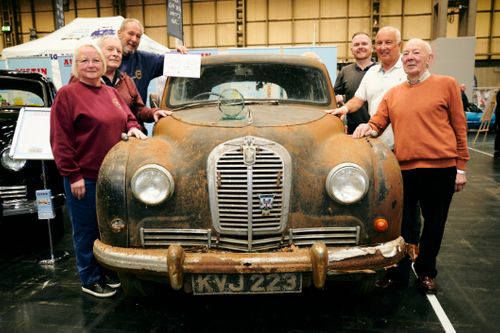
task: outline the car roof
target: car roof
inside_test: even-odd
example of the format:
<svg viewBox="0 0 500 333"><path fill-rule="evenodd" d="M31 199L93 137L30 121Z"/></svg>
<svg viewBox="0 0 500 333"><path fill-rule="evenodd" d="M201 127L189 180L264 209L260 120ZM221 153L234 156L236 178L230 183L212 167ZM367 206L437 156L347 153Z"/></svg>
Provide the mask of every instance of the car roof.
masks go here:
<svg viewBox="0 0 500 333"><path fill-rule="evenodd" d="M21 71L0 69L0 76L16 77L21 78L47 82L51 80L50 79L40 73L25 72Z"/></svg>
<svg viewBox="0 0 500 333"><path fill-rule="evenodd" d="M294 65L300 65L312 67L323 68L326 70L326 67L320 60L310 56L300 55L269 54L220 54L216 55L203 56L200 62L204 65L235 63L284 63Z"/></svg>

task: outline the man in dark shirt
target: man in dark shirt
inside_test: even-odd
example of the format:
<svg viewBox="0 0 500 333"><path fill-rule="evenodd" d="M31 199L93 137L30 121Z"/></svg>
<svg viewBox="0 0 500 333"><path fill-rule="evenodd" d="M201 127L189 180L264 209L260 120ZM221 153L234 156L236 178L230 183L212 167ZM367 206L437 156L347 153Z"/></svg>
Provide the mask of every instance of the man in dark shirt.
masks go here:
<svg viewBox="0 0 500 333"><path fill-rule="evenodd" d="M147 90L150 82L155 78L163 75L164 55L138 50L138 49L144 30L142 25L137 19L129 18L123 21L118 31L118 35L123 47L123 56L122 63L119 70L126 73L133 78L143 102L147 102ZM178 46L177 51L181 53L187 53L187 49L183 46Z"/></svg>
<svg viewBox="0 0 500 333"><path fill-rule="evenodd" d="M343 67L337 77L334 88L337 100L340 104L351 99L354 95L364 75L369 68L375 64L371 59L372 49L372 43L370 37L365 32L357 32L352 36L351 47L351 52L355 59L355 63ZM347 115L347 130L349 134L352 134L358 125L362 123L366 123L370 118L368 111L367 103L365 102L361 109L357 112L351 113Z"/></svg>

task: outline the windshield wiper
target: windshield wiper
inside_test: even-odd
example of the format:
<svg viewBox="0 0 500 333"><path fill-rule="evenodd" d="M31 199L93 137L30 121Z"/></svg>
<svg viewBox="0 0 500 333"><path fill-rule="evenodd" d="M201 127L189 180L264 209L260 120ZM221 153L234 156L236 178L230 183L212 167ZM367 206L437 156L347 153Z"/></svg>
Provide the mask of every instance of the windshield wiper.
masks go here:
<svg viewBox="0 0 500 333"><path fill-rule="evenodd" d="M217 104L220 102L217 100L213 100L209 101L207 100L203 100L205 101L195 102L189 103L173 109L170 111L176 111L189 108L198 106L203 105L210 105Z"/></svg>
<svg viewBox="0 0 500 333"><path fill-rule="evenodd" d="M282 103L282 100L245 100L245 104L249 105L252 104L265 104L278 105Z"/></svg>

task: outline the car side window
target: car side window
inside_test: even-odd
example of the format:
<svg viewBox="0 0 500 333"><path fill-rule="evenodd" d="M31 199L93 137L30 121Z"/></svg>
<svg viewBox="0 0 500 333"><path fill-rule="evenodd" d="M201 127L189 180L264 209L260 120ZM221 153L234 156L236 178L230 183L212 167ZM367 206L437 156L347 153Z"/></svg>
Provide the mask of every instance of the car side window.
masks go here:
<svg viewBox="0 0 500 333"><path fill-rule="evenodd" d="M44 102L41 97L31 92L27 91L12 89L0 89L0 103L2 107L11 106L17 107L28 106L43 106Z"/></svg>

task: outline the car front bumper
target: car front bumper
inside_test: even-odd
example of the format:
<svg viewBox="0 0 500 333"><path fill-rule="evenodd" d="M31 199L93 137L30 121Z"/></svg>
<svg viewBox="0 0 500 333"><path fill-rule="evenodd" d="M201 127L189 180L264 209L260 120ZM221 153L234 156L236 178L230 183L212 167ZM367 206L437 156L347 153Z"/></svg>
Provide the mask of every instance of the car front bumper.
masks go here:
<svg viewBox="0 0 500 333"><path fill-rule="evenodd" d="M36 214L38 211L36 200L22 199L20 200L12 200L1 202L0 212L2 216L15 216L19 215ZM58 194L52 197L52 204L55 210L63 207L65 203L65 198L64 194Z"/></svg>
<svg viewBox="0 0 500 333"><path fill-rule="evenodd" d="M103 243L99 239L95 241L93 249L97 261L112 270L146 275L168 276L172 288L179 289L183 286L185 274L224 274L283 273L288 272L311 273L314 286L321 289L325 284L327 275L358 273L367 273L393 266L402 259L405 253L405 244L402 236L391 241L373 246L338 247L326 247L322 242L314 243L310 248L292 248L286 252L245 253L223 252L188 252L179 245L172 245L165 249L147 249L114 247Z"/></svg>

